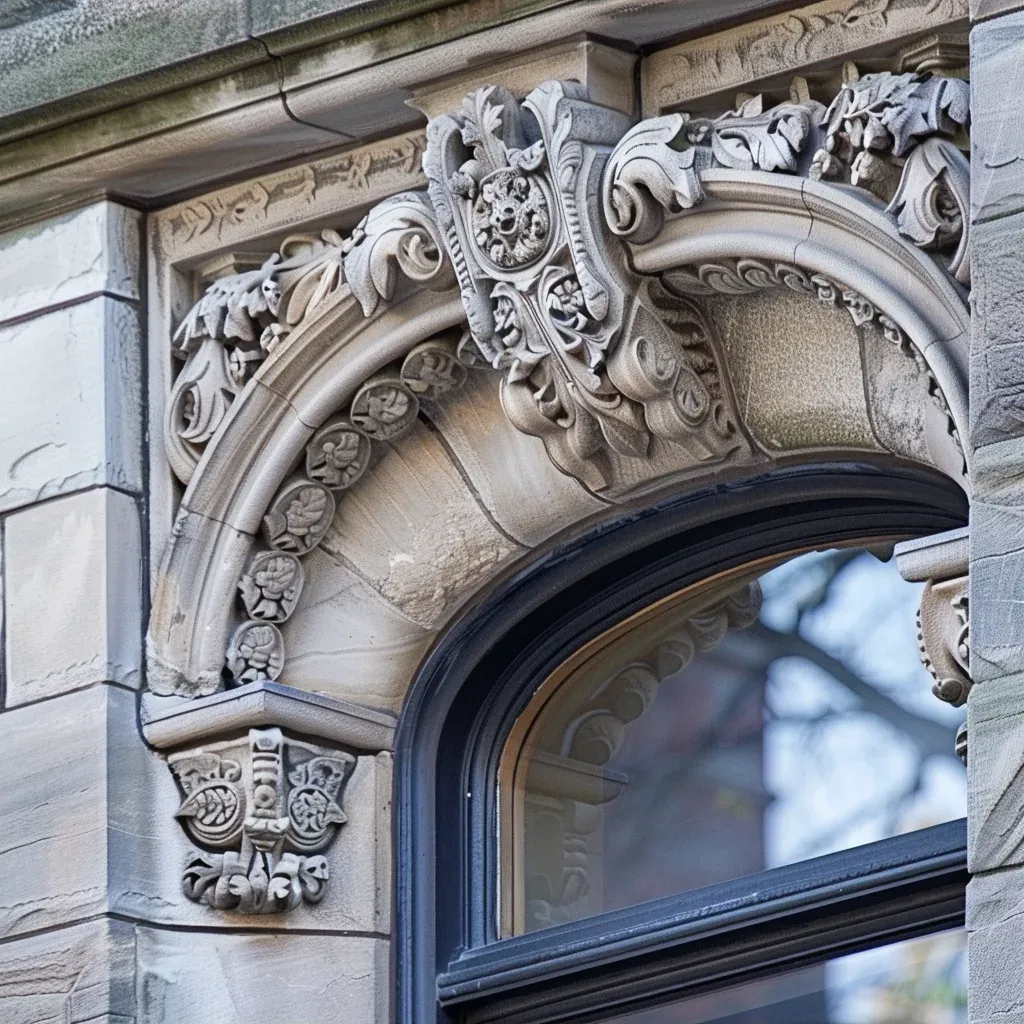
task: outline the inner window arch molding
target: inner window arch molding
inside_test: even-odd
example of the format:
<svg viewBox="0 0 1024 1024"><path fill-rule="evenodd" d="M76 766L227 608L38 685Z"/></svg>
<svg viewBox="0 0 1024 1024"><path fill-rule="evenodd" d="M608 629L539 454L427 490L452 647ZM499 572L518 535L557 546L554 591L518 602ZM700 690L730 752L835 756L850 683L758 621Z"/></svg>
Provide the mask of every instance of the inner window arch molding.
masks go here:
<svg viewBox="0 0 1024 1024"><path fill-rule="evenodd" d="M422 611L429 628L446 629L412 686L399 729L397 800L397 1007L402 1022L449 1019L572 1019L614 999L625 1007L687 983L681 962L657 964L659 948L682 950L686 916L623 924L614 945L594 922L578 921L564 949L542 932L499 941L498 781L502 748L529 695L575 647L683 588L756 559L816 547L928 535L963 525L970 474L960 439L966 428L966 161L954 140L967 123L965 84L953 79L906 73L850 81L829 109L806 99L763 112L755 103L711 121L672 115L639 123L595 105L573 83L545 83L520 103L502 90L480 89L460 112L431 122L425 159L429 190L385 199L350 234L291 239L261 268L212 285L175 335L184 366L171 390L165 434L171 465L189 488L161 570L150 633L150 687L157 693L202 697L265 672L289 680L288 627L276 627L302 608L302 560L321 543L338 505L372 477L371 459L420 425L420 405L463 402L473 379L493 382L510 428L541 440L545 458L600 506L592 521L552 519L546 538L506 552L443 608ZM958 919L963 883L962 842L953 827L897 845L883 885L873 873L835 948L856 946L866 927L898 935ZM282 553L296 581L286 602L269 602L254 583L262 546ZM905 114L869 153L862 123L883 108ZM720 962L768 964L761 949L719 946ZM596 968L631 958L631 974ZM471 597L474 610L452 620L452 609ZM290 522L297 502L309 523ZM578 529L576 541L547 544Z"/></svg>

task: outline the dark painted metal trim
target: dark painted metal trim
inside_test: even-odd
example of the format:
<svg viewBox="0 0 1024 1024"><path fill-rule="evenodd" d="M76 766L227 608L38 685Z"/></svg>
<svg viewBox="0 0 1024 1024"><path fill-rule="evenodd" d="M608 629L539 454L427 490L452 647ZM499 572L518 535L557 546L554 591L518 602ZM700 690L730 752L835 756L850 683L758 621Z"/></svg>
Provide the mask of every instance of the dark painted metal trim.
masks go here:
<svg viewBox="0 0 1024 1024"><path fill-rule="evenodd" d="M765 972L822 960L876 941L962 923L966 879L966 822L962 820L851 850L643 904L574 924L505 940L464 953L438 980L438 995L444 1006L465 1008L467 1021L539 1022L588 1020L596 1010L606 1017L613 1006L622 1013L683 996L713 984L736 983Z"/></svg>
<svg viewBox="0 0 1024 1024"><path fill-rule="evenodd" d="M501 747L510 727L536 686L572 650L630 614L692 582L755 557L803 545L890 534L917 536L964 525L968 502L948 478L920 468L866 458L858 462L789 467L678 496L623 515L535 556L530 564L507 577L463 613L429 652L411 689L396 733L395 818L395 1019L402 1024L498 1019L478 1004L467 1018L453 990L445 989L447 1006L438 1004L437 976L451 964L469 965L479 948L495 942L496 875L494 778ZM544 1016L539 1004L521 1020L584 1020L578 1016ZM519 948L506 939L493 949L498 958ZM864 921L857 928L887 934L881 922ZM640 978L634 979L641 990L654 992L657 980ZM622 968L629 974L631 959L648 953L623 953ZM558 993L549 987L543 997L554 1009ZM510 1005L501 1020L515 1020Z"/></svg>

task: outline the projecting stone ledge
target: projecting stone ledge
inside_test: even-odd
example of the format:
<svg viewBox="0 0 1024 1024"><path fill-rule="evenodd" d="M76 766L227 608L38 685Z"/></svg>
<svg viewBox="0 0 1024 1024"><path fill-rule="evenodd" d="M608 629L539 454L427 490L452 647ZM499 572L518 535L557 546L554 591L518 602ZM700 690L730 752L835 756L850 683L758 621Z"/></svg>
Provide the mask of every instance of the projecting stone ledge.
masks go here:
<svg viewBox="0 0 1024 1024"><path fill-rule="evenodd" d="M267 680L258 681L198 699L162 698L146 694L143 699L142 728L147 741L160 750L252 728L274 726L352 748L374 752L392 749L396 722L394 715L341 700L333 699Z"/></svg>

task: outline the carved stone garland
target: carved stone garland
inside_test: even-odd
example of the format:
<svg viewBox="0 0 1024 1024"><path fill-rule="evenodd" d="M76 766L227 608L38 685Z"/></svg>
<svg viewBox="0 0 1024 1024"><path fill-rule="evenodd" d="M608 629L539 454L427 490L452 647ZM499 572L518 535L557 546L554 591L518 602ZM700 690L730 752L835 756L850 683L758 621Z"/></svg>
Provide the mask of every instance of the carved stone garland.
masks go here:
<svg viewBox="0 0 1024 1024"><path fill-rule="evenodd" d="M415 423L420 397L438 398L462 385L468 368L489 365L500 371L503 408L516 428L541 438L553 463L598 492L610 484L616 458L646 458L654 438L685 448L696 461L719 462L743 444L714 343L701 311L678 294L788 287L846 307L857 324L871 322L923 366L924 360L890 317L841 283L785 265L738 260L675 271L644 287L606 233L638 244L655 237L667 215L692 208L703 200L700 171L717 167L835 178L880 195L900 232L919 247L943 256L956 280L968 284L968 163L960 150L969 118L967 83L928 75L882 73L848 81L828 109L810 99L763 110L759 96L714 120L673 114L631 125L624 115L590 104L578 84L548 82L520 103L502 89L484 88L469 96L460 112L431 121L424 163L429 193L405 193L376 205L346 240L334 232L289 238L260 268L215 281L177 329L174 352L186 362L171 391L165 442L174 472L186 483L227 409L262 360L346 286L369 317L393 295L399 275L432 290L460 287L470 329L461 338L439 337L416 346L402 363L365 381L344 413L323 426L307 446L305 473L284 483L263 520L267 550L256 552L239 586L247 618L236 630L227 656L234 683L280 675L285 654L278 625L294 611L303 582L301 558L323 540L342 492L359 482L376 443L391 442ZM936 381L926 369L931 397L949 415Z"/></svg>
<svg viewBox="0 0 1024 1024"><path fill-rule="evenodd" d="M170 756L168 762L183 796L177 815L192 838L203 848L189 855L182 880L185 896L216 909L249 914L266 914L292 910L302 902L317 903L324 897L329 876L328 862L322 854L346 819L342 806L343 792L356 763L349 753L325 750L284 736L279 728L249 730L248 737Z"/></svg>

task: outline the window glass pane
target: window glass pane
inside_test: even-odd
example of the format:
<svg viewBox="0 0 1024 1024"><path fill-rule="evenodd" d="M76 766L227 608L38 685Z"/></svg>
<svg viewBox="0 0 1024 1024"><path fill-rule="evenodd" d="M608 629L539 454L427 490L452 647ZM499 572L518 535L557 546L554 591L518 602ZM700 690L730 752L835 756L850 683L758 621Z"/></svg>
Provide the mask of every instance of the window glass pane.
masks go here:
<svg viewBox="0 0 1024 1024"><path fill-rule="evenodd" d="M965 815L965 771L954 755L954 735L964 713L936 700L918 654L915 621L922 585L904 582L889 555L892 541L808 553L751 566L684 592L625 623L574 655L541 687L509 737L499 782L503 847L501 888L503 933L521 933L840 850Z"/></svg>
<svg viewBox="0 0 1024 1024"><path fill-rule="evenodd" d="M778 976L713 992L679 1003L615 1018L607 1024L804 1024L966 1024L966 934L962 931L952 931L862 952Z"/></svg>

